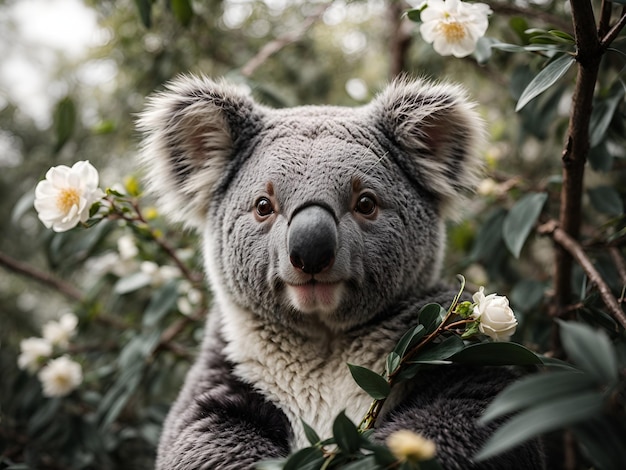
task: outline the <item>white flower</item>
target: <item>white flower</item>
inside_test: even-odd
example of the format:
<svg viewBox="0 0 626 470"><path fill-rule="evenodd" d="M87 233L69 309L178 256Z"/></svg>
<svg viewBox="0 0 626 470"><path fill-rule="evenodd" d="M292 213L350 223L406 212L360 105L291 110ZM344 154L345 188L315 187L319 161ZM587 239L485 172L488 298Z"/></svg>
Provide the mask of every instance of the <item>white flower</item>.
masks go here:
<svg viewBox="0 0 626 470"><path fill-rule="evenodd" d="M44 338L31 337L20 341L20 347L21 353L18 358L18 366L20 369L27 370L32 373L39 369L42 359L48 358L52 353L52 344Z"/></svg>
<svg viewBox="0 0 626 470"><path fill-rule="evenodd" d="M421 13L420 35L428 43L432 43L436 52L443 56L453 55L458 58L467 56L475 50L478 39L484 35L488 26L488 15L492 13L488 5L481 3L468 3L457 0L428 0L427 7Z"/></svg>
<svg viewBox="0 0 626 470"><path fill-rule="evenodd" d="M136 245L135 240L131 235L122 235L117 241L117 245L118 251L122 260L126 260L134 258L138 253L138 249Z"/></svg>
<svg viewBox="0 0 626 470"><path fill-rule="evenodd" d="M69 345L69 340L75 333L78 322L78 318L72 313L64 313L58 321L51 321L46 323L43 327L43 337L53 345L56 345L65 348Z"/></svg>
<svg viewBox="0 0 626 470"><path fill-rule="evenodd" d="M156 287L160 286L173 279L180 277L181 275L180 269L174 266L165 265L160 267L157 263L150 261L145 261L141 263L140 268L141 272L149 276L150 276L150 282L152 286Z"/></svg>
<svg viewBox="0 0 626 470"><path fill-rule="evenodd" d="M393 455L402 461L418 462L432 459L436 453L436 447L434 442L423 437L408 430L400 430L391 434L387 439L386 443Z"/></svg>
<svg viewBox="0 0 626 470"><path fill-rule="evenodd" d="M82 383L82 370L81 365L65 356L52 360L45 366L41 370L38 375L43 387L43 394L48 397L53 397L64 396L68 394Z"/></svg>
<svg viewBox="0 0 626 470"><path fill-rule="evenodd" d="M79 161L70 168L64 165L53 167L49 169L44 180L40 181L36 187L34 205L40 219L45 226L57 232L66 231L74 227L80 222L85 222L89 216L89 210L94 203L105 196L102 190L98 188L99 178L97 170L87 161Z"/></svg>
<svg viewBox="0 0 626 470"><path fill-rule="evenodd" d="M480 287L479 291L472 296L475 304L471 317L476 320L479 320L479 331L497 341L508 341L515 332L518 324L514 314L509 305L508 299L504 296L499 296L494 293L487 296L484 295L484 287Z"/></svg>

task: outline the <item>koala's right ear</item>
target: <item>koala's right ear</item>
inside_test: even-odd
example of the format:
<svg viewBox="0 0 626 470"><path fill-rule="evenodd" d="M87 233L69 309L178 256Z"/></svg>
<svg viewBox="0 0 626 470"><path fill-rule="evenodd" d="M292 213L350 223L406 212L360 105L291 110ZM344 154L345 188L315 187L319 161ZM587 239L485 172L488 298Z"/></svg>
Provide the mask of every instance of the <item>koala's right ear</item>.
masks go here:
<svg viewBox="0 0 626 470"><path fill-rule="evenodd" d="M160 209L174 220L196 227L201 226L205 221L209 203L217 182L236 153L237 147L261 122L262 109L241 88L224 82L216 82L204 77L182 76L167 85L166 90L149 98L147 107L138 120L138 128L143 134L140 158L147 171L148 189L157 196Z"/></svg>

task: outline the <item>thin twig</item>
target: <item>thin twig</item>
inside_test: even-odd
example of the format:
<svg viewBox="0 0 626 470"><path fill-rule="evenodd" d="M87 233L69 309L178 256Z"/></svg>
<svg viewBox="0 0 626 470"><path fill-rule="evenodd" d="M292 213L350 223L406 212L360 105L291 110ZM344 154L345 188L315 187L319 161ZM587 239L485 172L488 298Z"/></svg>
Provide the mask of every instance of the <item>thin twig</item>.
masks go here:
<svg viewBox="0 0 626 470"><path fill-rule="evenodd" d="M590 281L597 287L601 297L609 312L625 329L626 327L626 315L620 306L606 283L578 242L561 229L556 221L552 220L538 227L538 232L544 234L549 235L577 261L585 272Z"/></svg>
<svg viewBox="0 0 626 470"><path fill-rule="evenodd" d="M9 256L4 253L0 252L0 265L11 271L34 280L41 284L53 289L74 301L82 302L83 297L82 293L72 285L62 280L50 273L42 271L32 266L17 260Z"/></svg>
<svg viewBox="0 0 626 470"><path fill-rule="evenodd" d="M316 13L306 18L298 30L289 32L278 37L272 41L264 45L255 56L250 59L240 70L241 76L250 77L254 72L260 66L272 56L287 46L300 40L309 29L324 13L330 6L333 2L329 2L321 7Z"/></svg>
<svg viewBox="0 0 626 470"><path fill-rule="evenodd" d="M571 25L565 19L561 17L542 10L538 8L526 8L509 1L504 2L489 0L484 1L484 3L488 4L493 11L499 15L520 16L527 18L532 18L537 19L549 25L552 25L565 32L571 32Z"/></svg>
<svg viewBox="0 0 626 470"><path fill-rule="evenodd" d="M621 31L626 25L626 13L623 12L622 15L618 21L602 38L600 42L602 48L606 49L617 37Z"/></svg>

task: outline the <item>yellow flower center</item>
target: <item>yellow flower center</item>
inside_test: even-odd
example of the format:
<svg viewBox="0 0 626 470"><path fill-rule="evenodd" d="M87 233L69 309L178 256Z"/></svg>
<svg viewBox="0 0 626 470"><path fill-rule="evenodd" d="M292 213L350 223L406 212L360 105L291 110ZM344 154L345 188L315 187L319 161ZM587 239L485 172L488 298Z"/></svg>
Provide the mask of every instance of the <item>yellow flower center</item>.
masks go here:
<svg viewBox="0 0 626 470"><path fill-rule="evenodd" d="M58 209L67 214L74 205L78 206L80 199L80 194L76 188L66 188L61 190L56 200Z"/></svg>
<svg viewBox="0 0 626 470"><path fill-rule="evenodd" d="M445 37L447 41L453 43L460 42L466 35L466 31L464 25L458 21L450 20L451 21L441 22L438 28L442 33Z"/></svg>

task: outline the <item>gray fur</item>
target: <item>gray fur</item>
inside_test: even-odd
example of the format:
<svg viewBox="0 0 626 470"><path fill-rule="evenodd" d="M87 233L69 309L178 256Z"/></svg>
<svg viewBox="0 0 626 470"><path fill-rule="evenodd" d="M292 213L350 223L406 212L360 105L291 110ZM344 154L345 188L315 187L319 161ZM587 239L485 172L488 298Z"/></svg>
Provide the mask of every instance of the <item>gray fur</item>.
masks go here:
<svg viewBox="0 0 626 470"><path fill-rule="evenodd" d="M246 469L260 459L285 455L292 449L306 444L299 421L301 417L327 436L333 419L344 407L348 416L358 421L371 401L352 380L344 363L349 362L380 370L386 354L413 323L422 304L450 301L455 293L438 284L445 235L443 221L457 201L474 186L480 166L476 151L483 135L481 120L458 87L421 81L395 81L368 105L354 109L326 106L272 109L260 105L234 86L204 78L182 77L151 100L138 125L145 135L142 153L150 184L165 211L175 219L197 228L203 234L205 266L215 296L201 353L167 419L159 447L158 469ZM423 384L420 378L407 390L394 392L377 424L378 439L399 428L414 429L435 440L445 468L470 468L470 458L491 429L476 427L475 420L492 397L512 378L504 371L478 370L476 378L464 370L434 369ZM319 207L335 251L332 262L310 275L298 268L287 248L293 215L311 206ZM512 456L526 463L516 468L540 468L539 452L535 449L516 451L484 468L496 468ZM360 212L358 200L364 195L376 199L376 209L370 213ZM259 216L254 205L262 197L271 202L272 211ZM311 237L321 236L311 223Z"/></svg>

